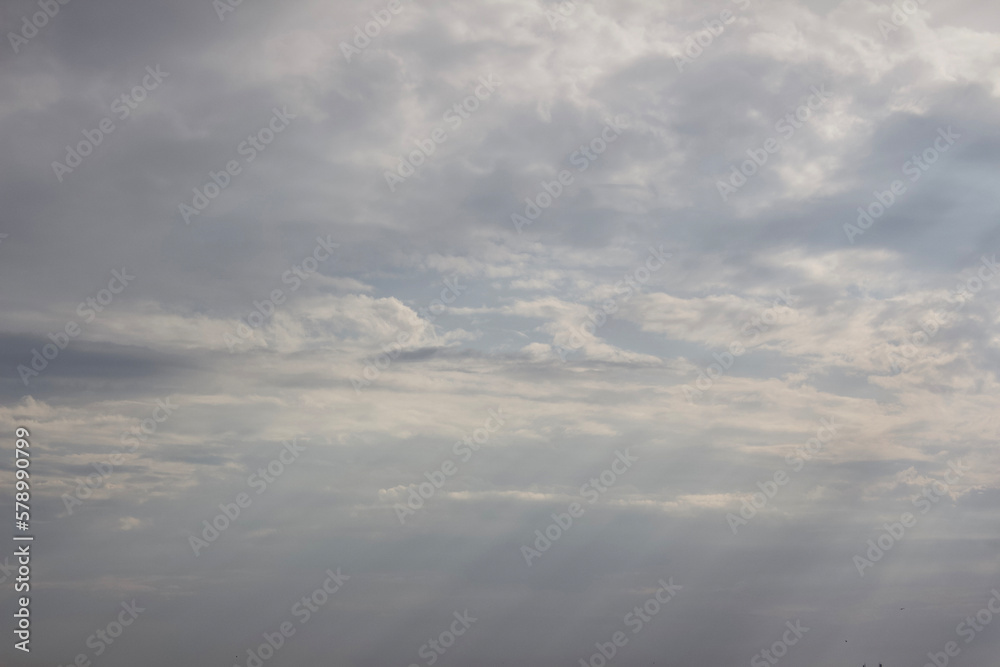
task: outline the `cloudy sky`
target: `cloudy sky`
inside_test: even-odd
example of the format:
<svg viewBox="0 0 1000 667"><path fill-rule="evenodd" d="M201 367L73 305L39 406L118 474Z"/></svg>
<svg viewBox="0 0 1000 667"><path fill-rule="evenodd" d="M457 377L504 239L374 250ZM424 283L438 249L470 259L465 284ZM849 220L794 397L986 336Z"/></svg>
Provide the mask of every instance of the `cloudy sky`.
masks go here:
<svg viewBox="0 0 1000 667"><path fill-rule="evenodd" d="M11 0L0 9L0 323L3 507L12 512L15 428L31 432L32 651L13 648L13 547L4 550L2 665L200 666L387 665L807 665L814 667L987 663L1000 647L1000 454L997 449L999 336L1000 14L987 0L710 0L565 0L295 2Z"/></svg>

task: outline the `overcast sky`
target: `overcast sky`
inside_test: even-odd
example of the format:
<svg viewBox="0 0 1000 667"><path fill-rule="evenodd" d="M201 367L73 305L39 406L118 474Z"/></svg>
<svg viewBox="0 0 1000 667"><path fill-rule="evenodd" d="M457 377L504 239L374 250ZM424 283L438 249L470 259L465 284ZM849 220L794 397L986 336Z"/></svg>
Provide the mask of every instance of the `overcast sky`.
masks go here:
<svg viewBox="0 0 1000 667"><path fill-rule="evenodd" d="M29 429L32 451L32 652L12 648L13 575L3 570L4 665L196 666L623 665L923 666L932 654L964 667L988 664L1000 646L1000 619L983 610L1000 602L999 271L1000 13L987 0L768 0L241 1L9 0L0 9L0 415L4 488L13 488L15 427Z"/></svg>

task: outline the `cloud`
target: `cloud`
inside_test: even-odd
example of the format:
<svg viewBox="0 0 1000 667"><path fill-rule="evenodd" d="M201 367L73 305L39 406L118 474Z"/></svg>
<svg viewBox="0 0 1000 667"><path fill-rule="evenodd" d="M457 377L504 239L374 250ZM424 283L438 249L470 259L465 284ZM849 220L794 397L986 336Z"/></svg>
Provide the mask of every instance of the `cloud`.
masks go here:
<svg viewBox="0 0 1000 667"><path fill-rule="evenodd" d="M1000 22L979 3L924 4L883 37L893 7L867 0L748 1L415 3L242 3L220 17L212 3L68 3L0 67L0 148L3 182L0 427L31 432L37 660L55 664L87 651L86 639L134 597L149 610L99 658L110 664L246 663L248 653L338 566L352 578L274 660L410 664L456 609L482 618L446 658L460 664L496 659L533 666L586 658L668 576L686 587L655 629L622 649L622 663L748 661L795 617L815 628L786 660L825 665L917 661L951 637L954 620L979 610L994 556L977 546L996 532L998 285L989 268L1000 245L995 192ZM850 560L959 459L969 471L863 580ZM587 508L530 569L518 550L576 500ZM632 447L641 461L593 505L580 496L620 449ZM392 507L450 461L456 466L419 513L401 526ZM736 535L726 521L781 471L790 479ZM519 234L510 221L564 172L573 177ZM113 105L157 65L170 74L125 116ZM858 236L844 233L898 178L907 188ZM826 418L844 426L796 472L794 462ZM466 461L470 447L492 412L505 415L502 427ZM14 32L38 4L19 0L1 12ZM228 178L188 225L178 209ZM221 515L217 538L196 558L189 543ZM718 190L749 159L752 176L724 201ZM384 176L404 159L421 164L392 191ZM986 633L964 651L972 664L997 652ZM804 120L790 121L821 85L831 95ZM88 153L61 181L52 166L71 150ZM306 448L294 464L272 464L292 439ZM947 152L927 153L943 127L959 135ZM136 277L107 303L113 270ZM295 115L284 132L268 129L275 108ZM486 100L474 95L482 76L501 82ZM782 142L763 164L753 159L772 137ZM157 422L158 400L177 403L176 414ZM338 245L326 261L313 253L321 239ZM623 129L614 142L600 138L611 120ZM88 149L104 117L116 126ZM369 43L346 59L359 30ZM655 271L645 262L658 253L670 255ZM734 342L747 350L724 361Z"/></svg>

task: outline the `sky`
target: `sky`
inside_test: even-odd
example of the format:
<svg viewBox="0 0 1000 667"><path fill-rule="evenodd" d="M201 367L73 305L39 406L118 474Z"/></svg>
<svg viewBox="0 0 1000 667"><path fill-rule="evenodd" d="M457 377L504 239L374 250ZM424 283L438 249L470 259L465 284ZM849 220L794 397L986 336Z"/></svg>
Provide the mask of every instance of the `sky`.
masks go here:
<svg viewBox="0 0 1000 667"><path fill-rule="evenodd" d="M1000 138L1000 14L985 0L665 0L265 2L226 0L8 0L0 10L0 416L4 512L13 511L17 428L30 433L31 652L14 648L16 544L0 554L5 667L515 665L973 666L988 663L1000 644L1000 456L998 438Z"/></svg>

